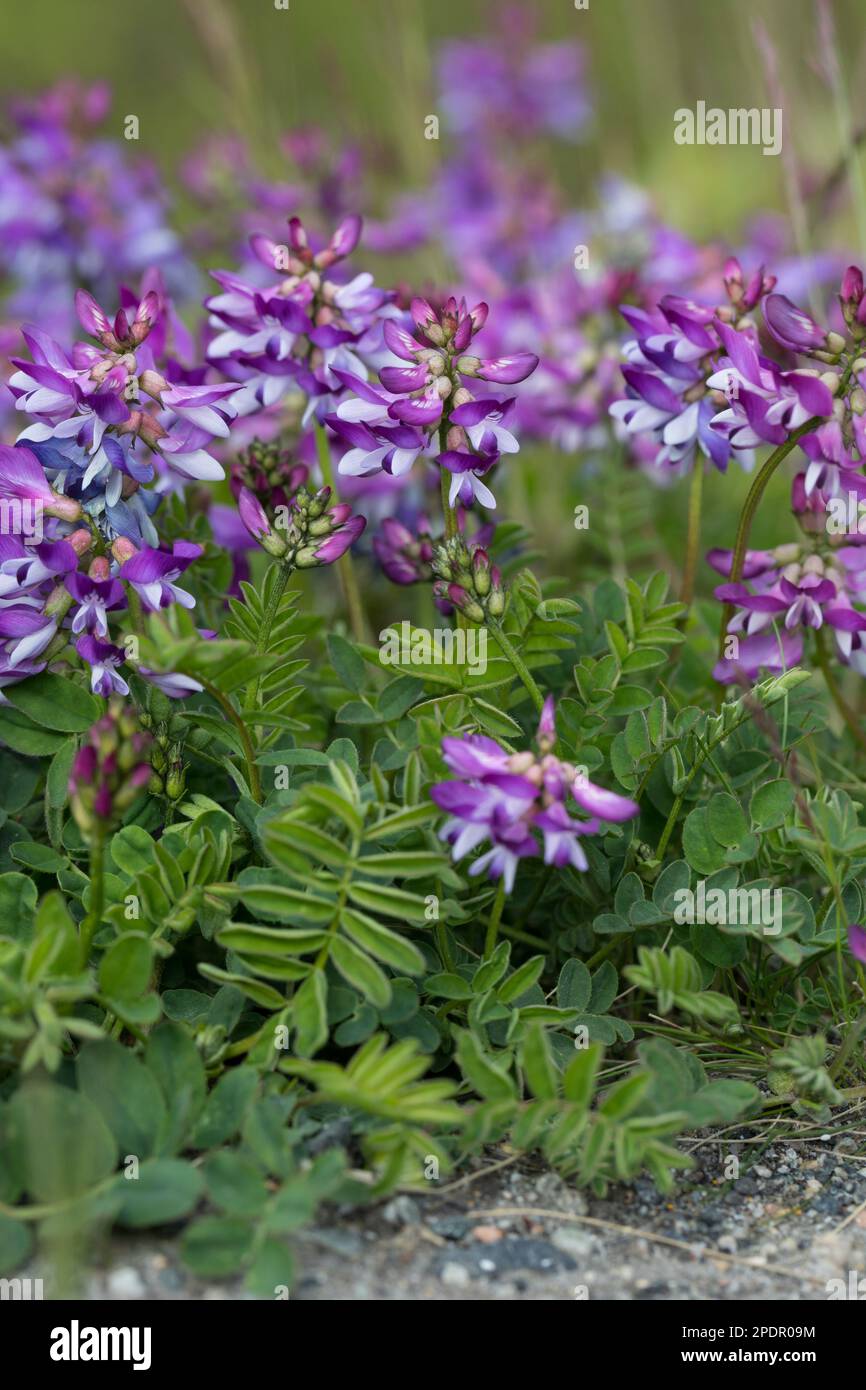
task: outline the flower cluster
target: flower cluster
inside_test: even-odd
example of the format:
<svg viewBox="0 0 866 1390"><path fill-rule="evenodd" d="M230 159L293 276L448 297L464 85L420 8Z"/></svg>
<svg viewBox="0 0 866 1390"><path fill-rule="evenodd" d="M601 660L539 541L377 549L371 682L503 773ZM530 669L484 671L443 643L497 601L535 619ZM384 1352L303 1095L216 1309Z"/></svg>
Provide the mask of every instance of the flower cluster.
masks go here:
<svg viewBox="0 0 866 1390"><path fill-rule="evenodd" d="M215 333L208 346L208 358L242 387L235 400L241 415L254 414L277 403L292 389L308 400L304 423L325 413L344 389L344 371L366 380L368 367L382 355L381 323L390 306L391 295L373 285L373 276L364 271L347 280L341 274L343 261L353 253L361 235L362 219L354 214L341 221L327 245L315 252L298 217L290 218L288 242L282 245L259 233L249 241L258 262L280 278L262 286L226 271L212 272L222 291L206 301Z"/></svg>
<svg viewBox="0 0 866 1390"><path fill-rule="evenodd" d="M151 736L139 726L134 710L114 699L105 714L90 728L77 752L71 769L68 788L73 816L85 840L103 835L117 824L151 777L150 760Z"/></svg>
<svg viewBox="0 0 866 1390"><path fill-rule="evenodd" d="M740 577L717 588L716 596L734 609L726 630L733 641L713 672L723 682L756 675L759 670L783 671L803 659L805 637L827 625L833 634L836 654L840 661L866 674L866 651L862 634L866 629L866 551L862 521L866 492L866 357L862 356L866 324L866 299L861 271L852 265L845 273L839 294L840 328L823 327L785 296L770 294L762 304L768 336L787 353L807 357L821 366L784 370L759 352L751 334L718 325L727 352L709 381L710 388L722 391L730 404L712 423L734 448L791 444L794 433L806 464L793 480L792 509L802 528L802 539L765 552L746 551ZM732 576L733 555L715 550L707 558L721 574Z"/></svg>
<svg viewBox="0 0 866 1390"><path fill-rule="evenodd" d="M18 435L38 457L60 491L79 500L88 514L100 523L109 539L121 534L136 542L156 542L156 534L149 519L158 501L158 489L148 497L141 494L141 486L157 481L163 490L177 481L222 479L223 469L207 450L213 440L226 438L236 411L230 399L238 389L230 383L191 383L169 379L158 367L147 338L170 309L157 288L150 288L134 306L121 306L112 320L86 290L75 293L79 321L97 343L76 343L70 355L37 327L23 330L33 360L13 359L17 369L9 383L18 409L36 420Z"/></svg>
<svg viewBox="0 0 866 1390"><path fill-rule="evenodd" d="M611 404L610 413L630 435L653 443L655 466L684 470L692 467L698 450L721 471L726 470L733 448L748 451L759 440L722 427L728 418L720 413L721 391L725 389L734 397L733 379L716 370L725 350L751 354L757 365L758 357L753 345L754 327L748 315L760 298L771 290L776 280L759 269L746 286L739 263L731 260L726 268L725 283L730 303L723 306L708 305L668 293L650 311L625 305L620 310L637 336L624 345L626 364L622 370L628 396ZM766 372L762 387L768 411L784 392L786 399L795 397L800 380L788 384L775 369ZM748 452L741 452L740 461L748 467L754 460Z"/></svg>
<svg viewBox="0 0 866 1390"><path fill-rule="evenodd" d="M80 502L53 489L38 458L28 447L0 446L0 504L5 518L16 520L19 534L0 535L0 686L16 682L43 669L51 659L64 653L70 644L90 669L91 689L99 695L128 694L129 687L120 670L127 652L111 640L109 616L127 608L132 594L145 611L155 611L175 602L192 608L194 598L174 583L203 550L199 545L178 540L171 548L135 544L125 536L116 536L110 544L86 514ZM36 523L31 530L21 524L22 518Z"/></svg>
<svg viewBox="0 0 866 1390"><path fill-rule="evenodd" d="M636 802L592 784L577 768L559 759L553 751L556 743L553 700L547 697L539 724L536 752L508 753L494 740L481 734L443 740L443 756L454 777L431 787L431 799L449 815L440 836L451 844L455 861L487 842L491 845L471 865L469 872L475 877L486 870L493 879L503 878L506 891L511 892L520 859L539 855L540 846L535 832L540 833L545 863L559 867L568 865L583 871L589 867L580 837L599 833L603 822L624 822L640 813ZM569 814L569 799L590 818L578 820Z"/></svg>
<svg viewBox="0 0 866 1390"><path fill-rule="evenodd" d="M461 612L473 623L480 624L487 619L499 620L505 612L507 599L498 567L491 564L487 550L481 545L468 546L460 535L437 545L432 558L432 571L435 576L434 595L440 604L446 603Z"/></svg>
<svg viewBox="0 0 866 1390"><path fill-rule="evenodd" d="M295 489L286 501L275 506L272 518L257 497L247 487L241 487L238 497L238 507L241 520L254 541L273 557L292 568L308 568L335 563L364 532L367 518L354 513L347 503L331 504L331 488L326 486L313 493L306 488L308 473L304 465L297 465L293 471Z"/></svg>
<svg viewBox="0 0 866 1390"><path fill-rule="evenodd" d="M451 296L437 312L426 299L411 300L412 329L392 318L384 321L383 340L395 359L412 365L380 367L378 389L343 374L342 379L354 392L325 420L347 448L339 463L340 473L363 476L383 470L398 476L409 470L420 455L429 456L451 476L448 492L449 506L469 505L476 500L486 507L495 507L495 498L483 479L503 453L515 453L520 446L506 424L515 398L476 397L466 385L466 379L512 385L525 380L538 366L538 356L527 352L485 359L467 351L486 321L489 307L483 302L471 308Z"/></svg>

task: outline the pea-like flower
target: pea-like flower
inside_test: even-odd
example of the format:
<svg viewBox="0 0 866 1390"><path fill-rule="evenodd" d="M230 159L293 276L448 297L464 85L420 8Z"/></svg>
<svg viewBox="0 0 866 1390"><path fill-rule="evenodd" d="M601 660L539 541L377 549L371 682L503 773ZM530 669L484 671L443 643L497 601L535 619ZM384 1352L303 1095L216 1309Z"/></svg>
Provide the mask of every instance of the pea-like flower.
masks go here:
<svg viewBox="0 0 866 1390"><path fill-rule="evenodd" d="M536 740L536 752L509 753L494 740L481 734L443 739L443 755L453 778L432 786L430 797L449 816L439 835L451 844L453 857L457 861L486 843L490 846L470 865L469 874L476 877L486 871L492 879L503 879L506 891L511 893L520 859L543 854L545 864L587 870L588 864L580 838L601 832L603 823L625 822L640 813L635 801L592 784L580 770L557 757L553 751L556 739L552 696L544 704ZM570 803L590 816L587 820L569 814Z"/></svg>

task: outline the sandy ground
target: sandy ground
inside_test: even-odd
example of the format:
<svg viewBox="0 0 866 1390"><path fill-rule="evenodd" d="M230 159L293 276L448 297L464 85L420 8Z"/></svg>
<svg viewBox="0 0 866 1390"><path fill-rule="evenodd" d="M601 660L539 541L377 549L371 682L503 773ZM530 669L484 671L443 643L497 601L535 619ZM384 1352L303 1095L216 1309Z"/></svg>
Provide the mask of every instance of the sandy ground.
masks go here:
<svg viewBox="0 0 866 1390"><path fill-rule="evenodd" d="M420 1195L399 1195L361 1212L335 1211L293 1240L299 1274L291 1300L827 1300L832 1295L856 1298L856 1281L863 1280L860 1298L866 1298L866 1155L862 1138L818 1135L769 1143L746 1127L689 1141L697 1164L669 1198L660 1196L649 1179L615 1187L603 1201L574 1190L555 1174L500 1149L487 1153L467 1175ZM95 1300L228 1300L248 1298L239 1281L201 1282L188 1273L179 1259L174 1231L114 1237L101 1253L101 1262L82 1274L79 1297ZM731 1155L739 1158L739 1176L732 1178Z"/></svg>

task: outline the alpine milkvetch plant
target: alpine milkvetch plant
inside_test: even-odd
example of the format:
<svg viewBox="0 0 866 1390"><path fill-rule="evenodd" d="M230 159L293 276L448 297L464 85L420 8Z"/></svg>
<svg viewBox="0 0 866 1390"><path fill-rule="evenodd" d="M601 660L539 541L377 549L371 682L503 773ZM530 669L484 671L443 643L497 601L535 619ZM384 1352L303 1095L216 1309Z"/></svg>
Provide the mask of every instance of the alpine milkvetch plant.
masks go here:
<svg viewBox="0 0 866 1390"><path fill-rule="evenodd" d="M355 1202L416 1191L505 1145L598 1194L647 1172L664 1191L692 1160L679 1138L717 1124L841 1132L862 1096L866 847L861 676L866 670L866 294L853 265L825 317L820 311L828 256L804 259L761 224L736 252L686 238L659 218L647 190L604 178L596 208L571 207L537 141L586 139L587 101L575 45L538 45L510 12L497 39L451 46L439 65L444 129L435 181L389 203L389 169L309 128L281 134L278 180L244 137L219 138L184 164L189 216L183 235L166 225L168 203L128 158L104 150L84 176L101 94L60 91L26 102L0 166L3 304L28 306L0 327L0 348L12 358L0 464L0 1010L0 1274L49 1257L74 1233L76 1271L109 1225L174 1229L187 1266L205 1279L239 1275L259 1297L293 1285L292 1233L325 1203L338 1222ZM226 266L203 306L172 305L190 255ZM381 218L361 236L371 171ZM789 517L779 465L795 461ZM115 242L137 227L154 254ZM85 340L72 342L67 320L75 303ZM701 525L709 566L697 569Z"/></svg>

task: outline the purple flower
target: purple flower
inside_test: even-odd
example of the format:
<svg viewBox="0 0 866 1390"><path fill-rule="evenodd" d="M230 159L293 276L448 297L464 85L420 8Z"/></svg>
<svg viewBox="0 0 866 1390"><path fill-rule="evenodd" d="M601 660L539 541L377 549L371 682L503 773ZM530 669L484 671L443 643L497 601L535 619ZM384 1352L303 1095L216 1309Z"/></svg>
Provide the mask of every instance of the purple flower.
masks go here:
<svg viewBox="0 0 866 1390"><path fill-rule="evenodd" d="M144 547L124 562L119 571L120 579L130 584L138 594L146 610L155 611L176 602L187 608L194 608L195 602L194 597L174 583L203 552L202 547L191 542L175 541L171 550Z"/></svg>
<svg viewBox="0 0 866 1390"><path fill-rule="evenodd" d="M584 870L589 866L579 838L599 831L601 821L620 822L635 817L640 809L634 801L594 785L579 771L553 754L556 736L552 699L547 700L542 711L537 738L537 752L509 753L488 736L447 737L443 741L443 757L454 778L432 786L430 796L448 817L439 835L451 844L455 861L489 841L490 847L473 862L469 871L474 877L486 871L493 879L503 878L507 892L511 892L520 858L537 856L540 847L535 832L541 834L545 864ZM566 805L569 795L580 809L590 811L590 820L570 817Z"/></svg>
<svg viewBox="0 0 866 1390"><path fill-rule="evenodd" d="M510 385L520 383L535 371L539 362L537 355L525 351L512 355L489 359L461 358L458 362L458 370L465 374L500 384Z"/></svg>
<svg viewBox="0 0 866 1390"><path fill-rule="evenodd" d="M379 469L398 477L406 473L420 454L427 454L453 475L449 494L452 507L458 499L467 507L476 500L486 507L495 507L495 497L481 479L503 453L516 453L519 443L505 423L515 400L476 399L463 380L477 377L506 382L520 382L538 367L538 357L528 352L488 359L465 354L474 337L487 324L488 306L482 301L470 309L465 299L448 298L438 311L425 299L413 299L410 308L413 332L407 322L391 316L383 321L382 336L392 360L379 366L379 389L344 372L335 373L352 394L340 401L335 413L324 418L346 448L339 465L341 473L363 477Z"/></svg>
<svg viewBox="0 0 866 1390"><path fill-rule="evenodd" d="M764 302L763 309L764 317L768 330L777 342L795 352L810 355L814 350L827 351L827 333L816 324L812 318L782 294L770 294Z"/></svg>
<svg viewBox="0 0 866 1390"><path fill-rule="evenodd" d="M138 674L156 687L169 698L176 699L185 698L191 694L201 692L204 687L192 677L183 674L172 672L167 673L157 672L141 664L138 668Z"/></svg>
<svg viewBox="0 0 866 1390"><path fill-rule="evenodd" d="M452 474L449 489L449 505L454 506L458 499L464 506L469 506L476 498L484 507L493 508L497 505L494 495L482 480L482 476L497 462L498 454L487 455L452 449L439 454L439 465Z"/></svg>
<svg viewBox="0 0 866 1390"><path fill-rule="evenodd" d="M432 578L433 545L428 519L419 517L414 532L395 517L384 518L378 533L373 539L373 550L385 574L392 582L403 585L426 581Z"/></svg>
<svg viewBox="0 0 866 1390"><path fill-rule="evenodd" d="M51 542L47 541L29 548L18 537L11 535L0 535L0 601L38 587L46 582L76 569L78 562L78 557L72 545L63 540Z"/></svg>
<svg viewBox="0 0 866 1390"><path fill-rule="evenodd" d="M3 663L7 672L20 668L23 674L32 674L32 667L28 669L26 665L42 655L56 634L58 626L58 617L39 608L14 605L0 608L0 637L3 643Z"/></svg>
<svg viewBox="0 0 866 1390"><path fill-rule="evenodd" d="M106 698L113 694L125 695L129 694L129 686L117 670L126 657L123 649L109 642L101 641L89 634L80 638L76 645L76 650L81 658L90 666L91 689L93 693Z"/></svg>
<svg viewBox="0 0 866 1390"><path fill-rule="evenodd" d="M625 305L621 311L638 336L623 347L628 364L621 369L629 393L626 399L613 401L609 413L637 440L651 440L656 449L655 462L658 466L687 467L693 463L697 448L721 471L725 471L730 455L730 444L711 428L718 409L710 394L712 363L720 345L711 308L668 294L651 314Z"/></svg>
<svg viewBox="0 0 866 1390"><path fill-rule="evenodd" d="M61 496L50 487L43 468L35 454L23 446L11 447L0 444L0 499L10 502L25 503L39 508L49 516L56 516L73 522L81 516L81 505L72 499Z"/></svg>
<svg viewBox="0 0 866 1390"><path fill-rule="evenodd" d="M711 389L724 392L730 407L713 418L712 429L724 437L733 448L750 450L761 443L781 444L790 433L815 416L830 417L833 412L833 397L827 385L815 375L805 371L782 372L772 362L760 355L749 337L720 323L716 326L729 355L726 364L724 360L706 383Z"/></svg>
<svg viewBox="0 0 866 1390"><path fill-rule="evenodd" d="M849 924L847 933L849 949L854 957L859 961L866 963L866 929L862 926L858 924Z"/></svg>
<svg viewBox="0 0 866 1390"><path fill-rule="evenodd" d="M126 598L122 584L117 579L92 577L79 573L67 574L65 587L78 605L71 624L73 634L85 632L103 639L108 636L107 613L126 607Z"/></svg>

